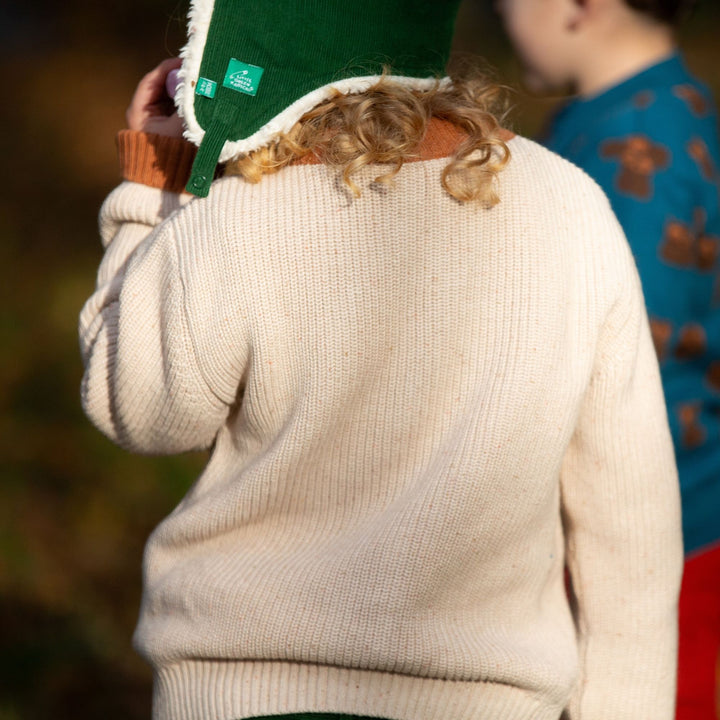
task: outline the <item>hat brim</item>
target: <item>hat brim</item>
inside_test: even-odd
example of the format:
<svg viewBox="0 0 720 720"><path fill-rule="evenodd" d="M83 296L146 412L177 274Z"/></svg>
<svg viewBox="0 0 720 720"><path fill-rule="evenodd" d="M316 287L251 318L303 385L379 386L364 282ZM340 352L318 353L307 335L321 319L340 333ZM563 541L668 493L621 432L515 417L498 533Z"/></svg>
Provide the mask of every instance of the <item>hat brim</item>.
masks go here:
<svg viewBox="0 0 720 720"><path fill-rule="evenodd" d="M377 83L381 76L376 74L339 79L318 87L300 97L271 118L249 137L226 140L220 153L219 162L226 162L270 144L276 138L289 131L307 112L339 92L343 94L355 94L364 92ZM184 137L199 146L203 140L207 128L203 128L196 114L196 95L194 91L200 76L200 70L214 8L214 0L192 0L188 18L188 41L180 54L182 64L179 73L179 84L175 99L177 109L185 124ZM390 74L385 78L412 89L428 90L440 83L449 83L449 78L421 78Z"/></svg>

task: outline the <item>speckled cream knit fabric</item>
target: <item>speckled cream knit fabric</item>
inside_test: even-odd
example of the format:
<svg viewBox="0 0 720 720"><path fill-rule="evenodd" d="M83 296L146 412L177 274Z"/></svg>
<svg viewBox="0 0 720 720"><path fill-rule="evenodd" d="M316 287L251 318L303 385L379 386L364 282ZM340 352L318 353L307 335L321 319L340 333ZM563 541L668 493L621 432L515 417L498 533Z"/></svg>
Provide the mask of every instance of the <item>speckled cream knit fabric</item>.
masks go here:
<svg viewBox="0 0 720 720"><path fill-rule="evenodd" d="M105 252L95 292L81 313L81 342L86 368L81 397L88 416L112 440L137 453L173 453L212 446L211 460L186 497L148 539L144 569L144 595L135 644L155 669L155 720L224 720L303 711L353 713L402 720L557 720L564 711L570 720L672 720L675 679L676 606L681 560L677 481L659 377L633 260L604 196L580 170L519 136L509 142L513 160L500 176L500 204L489 210L456 202L441 189L442 157L407 164L392 188L372 186L373 168L362 176L363 196L351 200L332 170L316 163L291 166L253 186L237 178L220 179L202 201L126 181L109 196L100 215ZM568 565L576 601L566 601L564 564Z"/></svg>

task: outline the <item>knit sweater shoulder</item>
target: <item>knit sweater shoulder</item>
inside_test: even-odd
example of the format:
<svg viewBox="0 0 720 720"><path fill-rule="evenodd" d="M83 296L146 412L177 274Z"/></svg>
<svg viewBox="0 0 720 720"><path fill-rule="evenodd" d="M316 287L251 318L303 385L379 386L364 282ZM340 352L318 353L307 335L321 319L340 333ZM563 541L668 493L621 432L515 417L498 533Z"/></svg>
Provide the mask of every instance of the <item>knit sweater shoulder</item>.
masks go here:
<svg viewBox="0 0 720 720"><path fill-rule="evenodd" d="M155 669L155 720L227 720L290 712L335 712L410 720L558 720L670 720L673 716L677 596L682 558L677 480L658 371L637 275L627 244L603 194L580 170L525 138L509 140L512 160L499 176L500 203L489 209L457 202L442 189L439 178L448 158L426 155L402 168L393 187L375 185L378 167L360 171L361 198L352 199L325 164L298 164L253 184L231 176L215 181L208 198L198 199L126 181L109 196L100 213L105 252L96 290L81 313L80 334L85 366L81 401L88 416L110 439L136 453L174 453L210 447L210 461L190 492L148 538L144 567L144 595L134 644Z"/></svg>

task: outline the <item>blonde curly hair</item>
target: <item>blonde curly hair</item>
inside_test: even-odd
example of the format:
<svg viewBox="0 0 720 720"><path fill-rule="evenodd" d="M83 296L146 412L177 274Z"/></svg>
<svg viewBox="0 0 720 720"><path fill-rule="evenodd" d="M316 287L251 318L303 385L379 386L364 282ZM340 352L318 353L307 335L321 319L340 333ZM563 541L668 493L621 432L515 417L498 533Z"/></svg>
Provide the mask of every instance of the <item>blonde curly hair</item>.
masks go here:
<svg viewBox="0 0 720 720"><path fill-rule="evenodd" d="M494 181L511 156L499 121L507 114L507 94L504 88L493 82L477 70L460 71L447 82L438 81L432 89L425 91L412 90L389 77L391 71L387 68L376 84L361 94L346 95L338 93L303 116L293 128L270 144L230 162L225 169L225 175L239 175L253 184L312 152L322 163L339 169L346 185L357 198L361 191L352 176L363 167L373 164L391 165L389 170L375 178L375 182L390 184L405 162L419 157L419 148L432 117L450 121L467 135L451 157L441 176L441 184L450 195L460 201L479 201L490 206L499 201Z"/></svg>

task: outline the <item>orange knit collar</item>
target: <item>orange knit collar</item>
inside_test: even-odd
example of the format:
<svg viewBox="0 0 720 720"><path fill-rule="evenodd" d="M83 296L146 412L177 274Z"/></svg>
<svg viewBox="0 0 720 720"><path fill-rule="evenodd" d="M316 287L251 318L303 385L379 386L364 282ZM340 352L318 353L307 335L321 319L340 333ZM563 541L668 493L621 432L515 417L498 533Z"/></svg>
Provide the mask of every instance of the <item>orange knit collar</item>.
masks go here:
<svg viewBox="0 0 720 720"><path fill-rule="evenodd" d="M467 136L464 131L448 121L434 117L429 120L427 131L416 156L406 161L410 162L433 160L451 156ZM321 164L322 162L313 152L308 154L292 162L291 165L306 165ZM499 138L506 142L516 136L511 131L501 128Z"/></svg>

